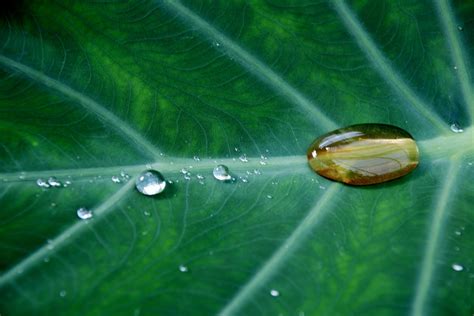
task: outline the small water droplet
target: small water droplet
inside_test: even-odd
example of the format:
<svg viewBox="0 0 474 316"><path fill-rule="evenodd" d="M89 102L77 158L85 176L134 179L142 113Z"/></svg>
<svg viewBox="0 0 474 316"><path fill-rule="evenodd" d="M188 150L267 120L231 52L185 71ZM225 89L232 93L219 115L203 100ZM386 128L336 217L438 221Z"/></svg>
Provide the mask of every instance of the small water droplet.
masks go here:
<svg viewBox="0 0 474 316"><path fill-rule="evenodd" d="M261 175L261 171L257 169L254 169L253 172L255 175Z"/></svg>
<svg viewBox="0 0 474 316"><path fill-rule="evenodd" d="M459 25L458 24L457 28L459 31L463 31L463 26Z"/></svg>
<svg viewBox="0 0 474 316"><path fill-rule="evenodd" d="M278 297L280 294L278 290L273 289L270 291L270 295L274 297Z"/></svg>
<svg viewBox="0 0 474 316"><path fill-rule="evenodd" d="M241 181L244 183L248 183L249 182L248 178L242 177L241 176Z"/></svg>
<svg viewBox="0 0 474 316"><path fill-rule="evenodd" d="M454 271L458 272L463 271L464 267L462 265L455 263L453 263L452 266L451 266Z"/></svg>
<svg viewBox="0 0 474 316"><path fill-rule="evenodd" d="M59 292L59 296L61 297L65 297L67 294L68 293L64 290L62 290Z"/></svg>
<svg viewBox="0 0 474 316"><path fill-rule="evenodd" d="M78 209L76 213L79 218L85 220L85 219L89 219L93 217L93 215L92 211L83 207L82 207Z"/></svg>
<svg viewBox="0 0 474 316"><path fill-rule="evenodd" d="M199 162L201 160L199 156L195 156L194 155L193 160Z"/></svg>
<svg viewBox="0 0 474 316"><path fill-rule="evenodd" d="M213 45L217 47L220 47L222 45L217 41L213 41Z"/></svg>
<svg viewBox="0 0 474 316"><path fill-rule="evenodd" d="M187 172L189 173L187 173L184 175L184 179L189 181L190 179L191 181L191 173Z"/></svg>
<svg viewBox="0 0 474 316"><path fill-rule="evenodd" d="M245 155L241 155L239 158L240 161L246 163L248 162L248 159L246 155L244 154Z"/></svg>
<svg viewBox="0 0 474 316"><path fill-rule="evenodd" d="M184 265L180 265L179 267L179 271L182 272L188 272L188 267Z"/></svg>
<svg viewBox="0 0 474 316"><path fill-rule="evenodd" d="M223 165L217 165L213 170L213 177L220 181L228 181L232 178L230 174L229 175L229 170L227 166Z"/></svg>
<svg viewBox="0 0 474 316"><path fill-rule="evenodd" d="M46 181L40 178L38 180L37 178L36 184L40 187L45 188L49 188L50 186Z"/></svg>
<svg viewBox="0 0 474 316"><path fill-rule="evenodd" d="M149 211L144 211L143 214L148 217L152 215L151 214Z"/></svg>
<svg viewBox="0 0 474 316"><path fill-rule="evenodd" d="M49 257L45 257L43 260L43 262L47 263L50 262L50 258Z"/></svg>
<svg viewBox="0 0 474 316"><path fill-rule="evenodd" d="M197 173L196 178L200 180L204 180L205 178L203 175L199 174L198 175Z"/></svg>
<svg viewBox="0 0 474 316"><path fill-rule="evenodd" d="M269 199L272 199L274 197L271 195L267 195L268 200Z"/></svg>
<svg viewBox="0 0 474 316"><path fill-rule="evenodd" d="M130 177L123 169L120 173L120 175L122 178L122 180L126 180L130 179Z"/></svg>
<svg viewBox="0 0 474 316"><path fill-rule="evenodd" d="M149 196L158 194L164 191L166 186L166 182L163 176L158 171L152 170L148 170L141 173L137 178L135 185L137 190L141 193L145 195L149 195Z"/></svg>
<svg viewBox="0 0 474 316"><path fill-rule="evenodd" d="M455 233L454 231L455 235L460 236L462 235L461 231L455 231Z"/></svg>
<svg viewBox="0 0 474 316"><path fill-rule="evenodd" d="M112 182L117 183L121 183L121 181L119 177L115 175L111 177Z"/></svg>
<svg viewBox="0 0 474 316"><path fill-rule="evenodd" d="M61 183L54 177L49 177L48 181L47 181L50 186L53 187L57 187L61 186Z"/></svg>
<svg viewBox="0 0 474 316"><path fill-rule="evenodd" d="M453 66L454 71L455 70L458 70L458 67L457 66Z"/></svg>
<svg viewBox="0 0 474 316"><path fill-rule="evenodd" d="M183 168L179 171L183 174L186 175L188 172L189 171L185 168Z"/></svg>
<svg viewBox="0 0 474 316"><path fill-rule="evenodd" d="M455 133L460 133L464 132L463 128L460 127L458 123L452 123L450 126L451 131L453 131Z"/></svg>
<svg viewBox="0 0 474 316"><path fill-rule="evenodd" d="M263 161L258 162L261 164L259 165L263 165L263 166L268 164L266 163L268 162L261 160Z"/></svg>

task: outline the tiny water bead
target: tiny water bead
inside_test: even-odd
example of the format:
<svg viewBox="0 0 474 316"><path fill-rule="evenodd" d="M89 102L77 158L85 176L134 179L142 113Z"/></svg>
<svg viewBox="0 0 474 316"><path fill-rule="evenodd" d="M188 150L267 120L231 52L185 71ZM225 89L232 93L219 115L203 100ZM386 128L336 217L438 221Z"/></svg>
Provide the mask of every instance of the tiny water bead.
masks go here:
<svg viewBox="0 0 474 316"><path fill-rule="evenodd" d="M61 183L54 177L49 177L48 182L48 184L52 187L60 187L61 185Z"/></svg>
<svg viewBox="0 0 474 316"><path fill-rule="evenodd" d="M162 174L157 171L153 170L148 170L141 173L137 178L135 184L138 191L143 194L150 196L158 194L164 191L166 186L166 182Z"/></svg>
<svg viewBox="0 0 474 316"><path fill-rule="evenodd" d="M78 209L76 213L79 218L85 220L85 219L89 219L93 217L93 215L92 211L83 207L82 207Z"/></svg>
<svg viewBox="0 0 474 316"><path fill-rule="evenodd" d="M273 297L278 297L280 295L279 291L275 289L271 289L270 291L270 295Z"/></svg>
<svg viewBox="0 0 474 316"><path fill-rule="evenodd" d="M45 188L49 188L50 186L46 181L40 178L38 180L37 178L36 184L40 187Z"/></svg>
<svg viewBox="0 0 474 316"><path fill-rule="evenodd" d="M119 177L115 175L111 177L112 182L115 183L121 183L121 181Z"/></svg>
<svg viewBox="0 0 474 316"><path fill-rule="evenodd" d="M453 263L452 266L451 266L454 271L459 272L464 270L464 267L462 265L455 263Z"/></svg>
<svg viewBox="0 0 474 316"><path fill-rule="evenodd" d="M228 181L232 179L231 175L230 175L228 167L224 165L217 165L213 170L213 177L220 181Z"/></svg>
<svg viewBox="0 0 474 316"><path fill-rule="evenodd" d="M450 126L451 131L455 133L460 133L464 132L463 128L457 123L452 123Z"/></svg>
<svg viewBox="0 0 474 316"><path fill-rule="evenodd" d="M315 140L308 149L307 156L310 167L321 176L337 181L352 185L367 185L381 183L404 176L416 168L419 162L419 153L417 145L411 135L403 129L391 125L379 124L359 124L336 130L323 135Z"/></svg>
<svg viewBox="0 0 474 316"><path fill-rule="evenodd" d="M188 272L188 270L189 270L187 266L184 265L180 265L178 268L180 272Z"/></svg>

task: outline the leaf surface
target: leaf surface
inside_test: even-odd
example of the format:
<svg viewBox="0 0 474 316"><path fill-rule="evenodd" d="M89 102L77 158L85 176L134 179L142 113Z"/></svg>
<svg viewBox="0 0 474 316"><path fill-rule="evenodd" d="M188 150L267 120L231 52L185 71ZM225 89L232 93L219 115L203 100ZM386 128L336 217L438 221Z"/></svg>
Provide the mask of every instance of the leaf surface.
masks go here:
<svg viewBox="0 0 474 316"><path fill-rule="evenodd" d="M474 312L473 227L474 96L473 71L474 5L463 1L239 1L33 1L6 8L0 19L0 315L212 315L469 315ZM398 180L370 187L350 187L318 177L307 165L305 151L316 137L339 127L366 122L392 124L411 132L420 147L420 165L413 173ZM150 198L137 193L133 183L140 172L150 167L160 171L171 183L162 195ZM212 170L218 163L228 166L236 182L223 184L212 177ZM40 188L35 181L53 176L68 187ZM77 219L76 210L81 207L91 208L95 217L87 221ZM464 129L460 134L450 130L453 123Z"/></svg>

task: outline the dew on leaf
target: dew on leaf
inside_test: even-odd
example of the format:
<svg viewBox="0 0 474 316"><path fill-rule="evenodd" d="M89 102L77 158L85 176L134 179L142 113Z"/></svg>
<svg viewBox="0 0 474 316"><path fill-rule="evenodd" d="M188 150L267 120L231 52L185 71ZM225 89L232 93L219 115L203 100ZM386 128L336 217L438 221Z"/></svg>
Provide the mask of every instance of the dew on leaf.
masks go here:
<svg viewBox="0 0 474 316"><path fill-rule="evenodd" d="M50 186L46 181L40 178L36 180L36 184L40 187L45 188L49 188Z"/></svg>
<svg viewBox="0 0 474 316"><path fill-rule="evenodd" d="M461 265L457 263L453 263L452 266L451 266L454 271L459 272L464 270L464 267Z"/></svg>
<svg viewBox="0 0 474 316"><path fill-rule="evenodd" d="M93 212L86 208L82 207L78 209L76 213L79 218L85 220L85 219L89 219L93 217Z"/></svg>
<svg viewBox="0 0 474 316"><path fill-rule="evenodd" d="M240 161L246 163L249 161L246 155L244 154L245 155L241 155L239 158Z"/></svg>
<svg viewBox="0 0 474 316"><path fill-rule="evenodd" d="M60 187L61 185L61 183L54 177L49 177L48 181L47 181L50 186L53 187Z"/></svg>
<svg viewBox="0 0 474 316"><path fill-rule="evenodd" d="M115 183L121 183L121 181L119 177L115 175L111 177L112 182Z"/></svg>
<svg viewBox="0 0 474 316"><path fill-rule="evenodd" d="M184 265L180 264L178 268L180 272L188 272L188 267Z"/></svg>
<svg viewBox="0 0 474 316"><path fill-rule="evenodd" d="M59 296L61 297L65 297L67 294L68 293L64 290L62 290L59 292Z"/></svg>
<svg viewBox="0 0 474 316"><path fill-rule="evenodd" d="M463 128L457 123L455 122L454 124L453 122L450 126L451 131L455 133L460 133L464 132Z"/></svg>
<svg viewBox="0 0 474 316"><path fill-rule="evenodd" d="M271 289L270 291L270 295L274 297L278 297L280 295L279 291L275 289Z"/></svg>
<svg viewBox="0 0 474 316"><path fill-rule="evenodd" d="M166 186L166 182L162 174L157 171L153 170L148 170L141 173L137 178L135 184L137 190L142 194L150 196L158 194L164 191Z"/></svg>
<svg viewBox="0 0 474 316"><path fill-rule="evenodd" d="M229 170L227 166L223 165L217 165L213 170L213 177L220 181L228 181L232 178L230 174L229 175Z"/></svg>

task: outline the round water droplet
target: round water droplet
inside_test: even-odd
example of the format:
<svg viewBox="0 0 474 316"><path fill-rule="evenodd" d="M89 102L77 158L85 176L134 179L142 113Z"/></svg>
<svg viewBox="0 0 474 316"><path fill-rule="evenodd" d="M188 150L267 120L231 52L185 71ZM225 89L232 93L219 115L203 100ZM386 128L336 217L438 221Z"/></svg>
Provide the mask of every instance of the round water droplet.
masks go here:
<svg viewBox="0 0 474 316"><path fill-rule="evenodd" d="M198 180L204 180L205 178L203 175L199 174L197 174L196 177Z"/></svg>
<svg viewBox="0 0 474 316"><path fill-rule="evenodd" d="M199 156L195 156L194 155L193 160L199 162L201 160Z"/></svg>
<svg viewBox="0 0 474 316"><path fill-rule="evenodd" d="M462 235L461 231L455 231L455 235L460 236Z"/></svg>
<svg viewBox="0 0 474 316"><path fill-rule="evenodd" d="M463 26L459 25L458 27L457 25L457 29L460 31L463 31Z"/></svg>
<svg viewBox="0 0 474 316"><path fill-rule="evenodd" d="M270 291L270 295L274 297L278 297L280 294L278 290L273 289Z"/></svg>
<svg viewBox="0 0 474 316"><path fill-rule="evenodd" d="M60 187L61 185L61 183L54 177L50 177L47 182L48 182L48 184L52 187Z"/></svg>
<svg viewBox="0 0 474 316"><path fill-rule="evenodd" d="M148 217L152 215L151 214L149 211L144 211L143 214Z"/></svg>
<svg viewBox="0 0 474 316"><path fill-rule="evenodd" d="M62 290L59 292L59 296L61 297L65 297L67 294L68 293L64 290Z"/></svg>
<svg viewBox="0 0 474 316"><path fill-rule="evenodd" d="M38 180L37 178L36 184L40 187L45 188L49 188L50 186L46 181L40 178Z"/></svg>
<svg viewBox="0 0 474 316"><path fill-rule="evenodd" d="M455 70L458 70L458 67L457 66L453 66L454 71Z"/></svg>
<svg viewBox="0 0 474 316"><path fill-rule="evenodd" d="M353 185L366 185L384 182L404 176L417 167L419 160L419 153L417 145L409 133L397 127L383 124L359 124L336 130L323 135L315 140L308 149L307 156L310 167L320 175L333 180Z"/></svg>
<svg viewBox="0 0 474 316"><path fill-rule="evenodd" d="M455 263L453 263L452 266L451 266L454 271L458 272L463 271L464 267L462 265Z"/></svg>
<svg viewBox="0 0 474 316"><path fill-rule="evenodd" d="M272 199L274 197L272 195L268 195L266 196L268 199Z"/></svg>
<svg viewBox="0 0 474 316"><path fill-rule="evenodd" d="M119 177L115 175L111 177L112 182L117 183L121 183L121 181Z"/></svg>
<svg viewBox="0 0 474 316"><path fill-rule="evenodd" d="M229 175L229 170L227 166L223 165L217 165L213 170L213 177L220 181L228 181L232 178L230 174Z"/></svg>
<svg viewBox="0 0 474 316"><path fill-rule="evenodd" d="M183 168L179 171L183 174L186 175L188 172L189 171L185 168Z"/></svg>
<svg viewBox="0 0 474 316"><path fill-rule="evenodd" d="M180 265L179 267L179 271L182 272L188 272L188 267L184 265Z"/></svg>
<svg viewBox="0 0 474 316"><path fill-rule="evenodd" d="M148 170L141 173L137 178L135 183L137 190L141 193L145 195L149 195L149 196L158 194L164 191L166 186L166 182L163 176L158 171L152 170Z"/></svg>
<svg viewBox="0 0 474 316"><path fill-rule="evenodd" d="M87 209L83 207L82 207L78 209L76 213L79 218L85 220L85 219L89 219L93 217L93 215L92 211Z"/></svg>
<svg viewBox="0 0 474 316"><path fill-rule="evenodd" d="M460 124L456 123L452 123L450 126L451 131L453 131L455 133L460 133L464 132L463 128L458 125Z"/></svg>

